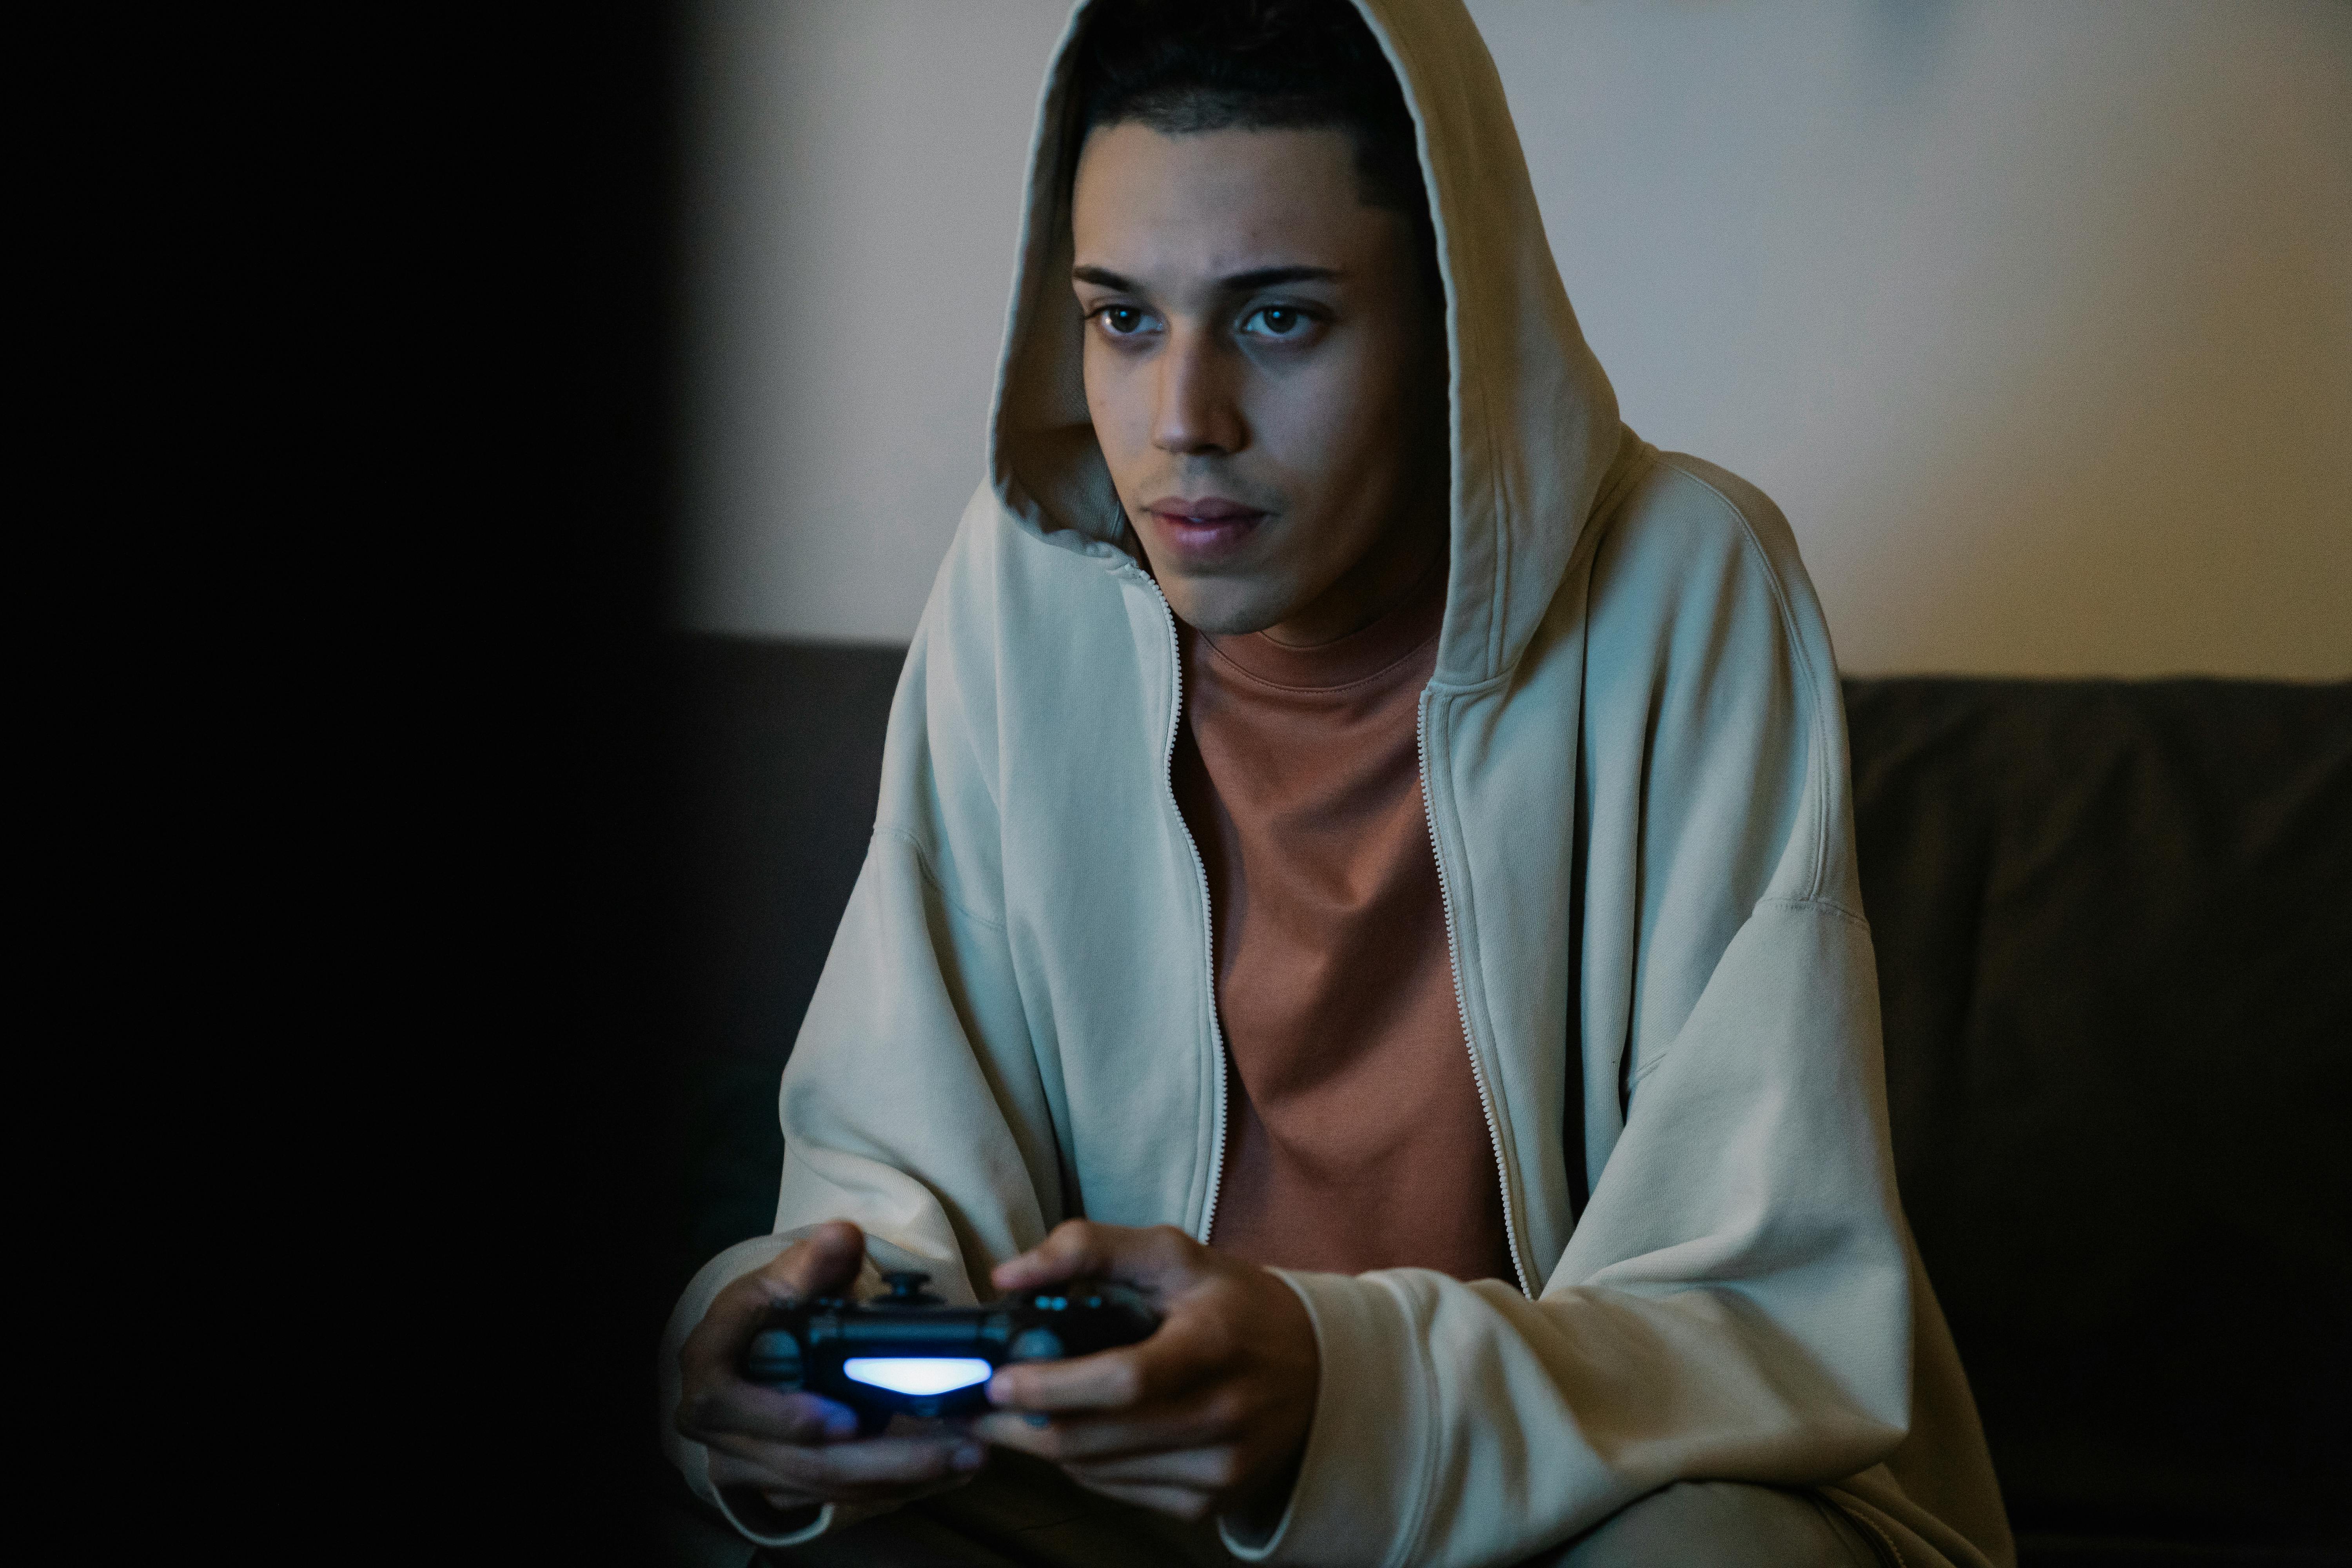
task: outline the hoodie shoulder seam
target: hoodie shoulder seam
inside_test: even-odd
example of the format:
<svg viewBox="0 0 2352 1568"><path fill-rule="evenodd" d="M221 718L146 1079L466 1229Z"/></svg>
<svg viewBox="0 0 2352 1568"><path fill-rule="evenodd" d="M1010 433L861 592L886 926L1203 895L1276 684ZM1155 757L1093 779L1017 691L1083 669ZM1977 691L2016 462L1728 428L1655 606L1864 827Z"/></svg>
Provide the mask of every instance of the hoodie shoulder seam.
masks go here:
<svg viewBox="0 0 2352 1568"><path fill-rule="evenodd" d="M1791 659L1797 667L1811 712L1807 729L1808 773L1825 773L1832 748L1828 745L1817 676L1779 572L1745 511L1711 480L1676 460L1679 454L1660 453L1658 463L1700 486L1718 502L1738 525L1743 542L1758 562L1769 588ZM1828 785L1826 779L1810 786L1811 838L1811 863L1803 901L1819 901L1825 877L1828 848Z"/></svg>

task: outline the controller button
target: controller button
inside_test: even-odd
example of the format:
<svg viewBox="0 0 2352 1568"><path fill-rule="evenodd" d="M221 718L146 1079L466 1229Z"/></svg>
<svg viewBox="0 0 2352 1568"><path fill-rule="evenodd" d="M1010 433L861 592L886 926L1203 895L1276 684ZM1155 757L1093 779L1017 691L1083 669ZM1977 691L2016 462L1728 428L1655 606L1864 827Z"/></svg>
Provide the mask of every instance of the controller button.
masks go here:
<svg viewBox="0 0 2352 1568"><path fill-rule="evenodd" d="M932 1304L932 1300L923 1290L930 1277L927 1272L911 1270L885 1271L880 1277L888 1289L888 1300L891 1304L911 1305L916 1304Z"/></svg>

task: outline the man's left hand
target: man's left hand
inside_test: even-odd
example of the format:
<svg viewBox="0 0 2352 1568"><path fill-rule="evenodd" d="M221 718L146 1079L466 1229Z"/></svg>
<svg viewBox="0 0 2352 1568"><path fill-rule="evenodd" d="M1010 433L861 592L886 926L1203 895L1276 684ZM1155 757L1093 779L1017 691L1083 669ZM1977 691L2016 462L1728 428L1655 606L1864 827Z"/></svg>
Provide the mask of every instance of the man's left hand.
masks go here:
<svg viewBox="0 0 2352 1568"><path fill-rule="evenodd" d="M1304 1449L1318 1388L1319 1355L1311 1321L1297 1296L1274 1274L1202 1246L1173 1227L1132 1228L1074 1221L1058 1226L1039 1247L996 1268L992 1279L1000 1291L1020 1292L1088 1276L1116 1279L1142 1292L1164 1319L1156 1332L1136 1345L1057 1362L1007 1365L994 1373L987 1392L998 1408L976 1426L984 1440L1055 1462L1082 1485L1113 1498L1193 1521L1216 1511L1270 1526L1284 1506Z"/></svg>

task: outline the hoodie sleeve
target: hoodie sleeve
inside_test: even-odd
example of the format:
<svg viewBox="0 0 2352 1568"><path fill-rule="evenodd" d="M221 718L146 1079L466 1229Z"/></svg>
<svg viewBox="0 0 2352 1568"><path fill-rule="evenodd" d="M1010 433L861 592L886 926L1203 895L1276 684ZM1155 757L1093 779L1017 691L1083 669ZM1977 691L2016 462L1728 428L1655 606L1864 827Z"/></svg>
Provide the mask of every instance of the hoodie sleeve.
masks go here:
<svg viewBox="0 0 2352 1568"><path fill-rule="evenodd" d="M1903 1441L1909 1421L1914 1282L1886 1139L1874 954L1852 888L1842 727L1826 641L1777 516L1667 474L1593 567L1584 732L1592 827L1584 884L1583 1055L1602 1068L1609 1143L1593 1160L1591 1196L1534 1300L1500 1280L1464 1283L1428 1270L1284 1275L1313 1317L1325 1365L1307 1453L1286 1514L1269 1536L1226 1541L1244 1559L1320 1563L1507 1564L1575 1536L1650 1490L1685 1478L1822 1486L1871 1468ZM1625 979L1614 988L1595 968L1615 952Z"/></svg>
<svg viewBox="0 0 2352 1568"><path fill-rule="evenodd" d="M1647 1491L1688 1477L1817 1485L1869 1468L1901 1440L1907 1420L1908 1294L1905 1255L1886 1208L1873 1130L1875 1070L1860 1051L1817 1048L1824 1032L1859 1040L1875 1024L1868 937L1850 917L1814 906L1762 909L1733 942L1673 1051L1635 1090L1629 1122L1549 1288L1534 1301L1497 1280L1465 1284L1426 1270L1285 1275L1313 1317L1326 1368L1303 1471L1284 1524L1265 1542L1227 1542L1244 1557L1325 1563L1507 1563L1584 1531Z"/></svg>
<svg viewBox="0 0 2352 1568"><path fill-rule="evenodd" d="M1035 1246L1050 1227L1046 1205L1003 1104L1034 1086L1006 1082L971 1037L1024 1038L998 929L948 900L924 871L919 852L897 833L877 832L782 1085L785 1159L774 1234L731 1247L700 1269L674 1312L662 1347L665 1411L677 1407L678 1350L720 1289L766 1264L819 1223L846 1218L866 1231L868 1257L858 1293L872 1294L882 1268L919 1268L948 1300L971 1302L990 1260ZM690 1486L754 1541L775 1546L808 1538L848 1519L834 1509L815 1527L782 1531L730 1506L708 1480L708 1451L667 1427L666 1443Z"/></svg>
<svg viewBox="0 0 2352 1568"><path fill-rule="evenodd" d="M677 1351L721 1289L768 1262L819 1223L845 1218L866 1230L869 1256L860 1294L872 1293L879 1268L919 1268L948 1300L972 1302L991 1261L1034 1247L1062 1215L1062 1185L1046 1098L1005 933L992 784L992 694L984 686L995 661L969 648L952 659L938 650L957 630L936 592L892 704L879 810L868 851L782 1080L780 1110L786 1150L773 1234L740 1244L703 1267L678 1302L661 1347L666 1446L694 1491L726 1512L749 1539L773 1545L805 1539L848 1517L832 1509L813 1523L740 1518L710 1486L706 1448L676 1434L667 1418L678 1398ZM941 576L954 576L967 547L961 538Z"/></svg>

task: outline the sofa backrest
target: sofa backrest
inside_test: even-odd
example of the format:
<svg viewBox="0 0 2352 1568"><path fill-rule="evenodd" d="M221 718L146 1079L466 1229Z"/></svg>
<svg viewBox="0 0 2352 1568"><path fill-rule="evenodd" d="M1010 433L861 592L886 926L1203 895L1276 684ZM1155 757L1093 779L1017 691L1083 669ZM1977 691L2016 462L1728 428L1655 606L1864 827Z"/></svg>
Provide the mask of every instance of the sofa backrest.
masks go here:
<svg viewBox="0 0 2352 1568"><path fill-rule="evenodd" d="M2352 1200L2344 1146L2352 1098L2352 687L2194 680L2151 682L1885 679L1847 682L1862 879L1878 961L1895 1153L1904 1203L1967 1365L2020 1531L2252 1542L2342 1539L2344 1479L2352 1474L2342 1409L2352 1390Z"/></svg>

